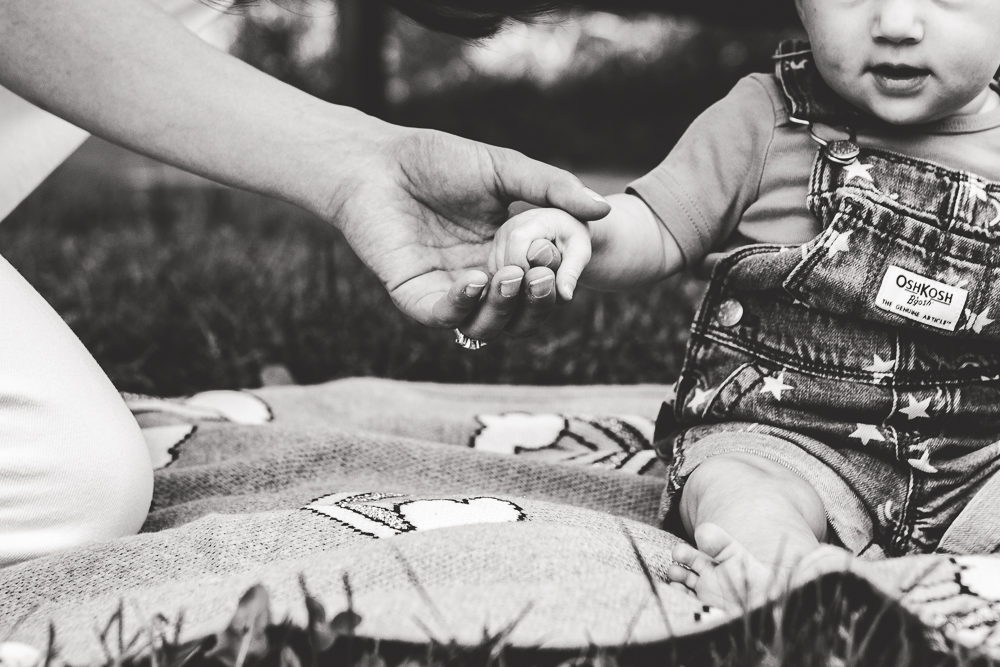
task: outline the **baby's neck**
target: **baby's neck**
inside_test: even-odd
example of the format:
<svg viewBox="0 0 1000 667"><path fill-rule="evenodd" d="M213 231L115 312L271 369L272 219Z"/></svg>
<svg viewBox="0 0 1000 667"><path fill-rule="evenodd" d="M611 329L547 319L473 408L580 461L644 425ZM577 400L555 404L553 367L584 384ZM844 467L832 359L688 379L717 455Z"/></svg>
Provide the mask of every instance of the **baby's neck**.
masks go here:
<svg viewBox="0 0 1000 667"><path fill-rule="evenodd" d="M886 121L875 115L870 116L885 125L884 129L891 132L896 131L905 132L911 129L923 128L929 126L935 126L950 119L967 118L973 116L985 114L996 111L1000 106L1000 95L991 87L989 87L964 106L944 116L917 122L896 124Z"/></svg>
<svg viewBox="0 0 1000 667"><path fill-rule="evenodd" d="M1000 95L991 87L987 87L984 91L965 106L955 112L952 116L965 116L981 114L990 112L1000 107Z"/></svg>

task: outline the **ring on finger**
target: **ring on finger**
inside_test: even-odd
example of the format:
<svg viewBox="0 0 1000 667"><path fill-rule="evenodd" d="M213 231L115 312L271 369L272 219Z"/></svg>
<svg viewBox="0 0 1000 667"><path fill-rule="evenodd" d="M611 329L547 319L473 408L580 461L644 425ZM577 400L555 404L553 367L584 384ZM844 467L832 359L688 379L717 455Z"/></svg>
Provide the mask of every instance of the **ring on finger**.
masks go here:
<svg viewBox="0 0 1000 667"><path fill-rule="evenodd" d="M456 328L454 331L456 344L465 349L475 351L487 346L488 342L467 336L463 332Z"/></svg>

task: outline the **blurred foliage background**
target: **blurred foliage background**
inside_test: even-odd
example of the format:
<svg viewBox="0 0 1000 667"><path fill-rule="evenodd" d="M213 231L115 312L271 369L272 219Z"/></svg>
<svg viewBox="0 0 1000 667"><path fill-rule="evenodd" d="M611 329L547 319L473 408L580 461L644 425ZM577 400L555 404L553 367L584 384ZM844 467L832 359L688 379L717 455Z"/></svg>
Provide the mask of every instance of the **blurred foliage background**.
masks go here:
<svg viewBox="0 0 1000 667"><path fill-rule="evenodd" d="M314 2L260 5L248 14L231 48L237 56L274 76L332 102L350 104L400 124L435 128L486 142L516 148L536 158L577 169L644 171L656 166L696 114L724 95L745 73L769 70L775 44L787 31L739 28L712 24L690 17L643 13L619 15L602 12L560 13L533 25L513 25L494 38L476 44L429 31L369 0L340 0L334 5Z"/></svg>
<svg viewBox="0 0 1000 667"><path fill-rule="evenodd" d="M500 341L475 354L458 349L447 331L426 329L402 316L335 230L292 206L216 185L93 139L0 225L0 251L55 306L121 390L176 396L210 388L258 387L265 366L283 364L299 384L369 374L420 381L548 384L668 382L677 374L700 285L683 277L623 295L581 292L571 305L561 308L544 332L532 339ZM628 181L657 165L693 118L748 72L769 70L771 51L786 31L720 27L687 17L653 14L570 13L529 26L519 25L477 44L428 31L368 0L338 0L334 3L285 0L265 3L217 22L212 41L267 73L329 101L350 104L399 124L434 128L523 151L530 156L572 169L603 194L622 190Z"/></svg>

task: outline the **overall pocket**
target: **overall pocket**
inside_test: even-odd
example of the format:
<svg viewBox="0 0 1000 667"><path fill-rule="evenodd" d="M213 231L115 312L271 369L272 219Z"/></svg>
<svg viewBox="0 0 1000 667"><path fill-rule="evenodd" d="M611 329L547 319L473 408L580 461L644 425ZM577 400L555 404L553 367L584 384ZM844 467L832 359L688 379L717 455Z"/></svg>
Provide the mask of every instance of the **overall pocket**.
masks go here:
<svg viewBox="0 0 1000 667"><path fill-rule="evenodd" d="M873 199L865 193L846 188L837 193L831 224L815 239L803 247L801 260L784 281L783 287L796 299L813 308L899 327L915 328L949 336L977 336L1000 340L1000 328L993 319L1000 319L995 305L1000 295L1000 286L995 279L997 258L991 231L944 223Z"/></svg>

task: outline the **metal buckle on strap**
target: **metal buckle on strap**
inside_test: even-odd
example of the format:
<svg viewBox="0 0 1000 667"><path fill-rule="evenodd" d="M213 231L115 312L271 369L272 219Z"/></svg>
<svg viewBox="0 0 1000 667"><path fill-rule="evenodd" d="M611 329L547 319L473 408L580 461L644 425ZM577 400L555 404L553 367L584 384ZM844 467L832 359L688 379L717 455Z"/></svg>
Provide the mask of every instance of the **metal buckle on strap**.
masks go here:
<svg viewBox="0 0 1000 667"><path fill-rule="evenodd" d="M808 122L808 129L810 136L823 150L824 156L831 162L845 166L852 164L860 157L860 147L857 142L856 133L852 127L845 126L845 131L849 134L849 139L841 139L829 140L817 134L813 122ZM792 122L803 124L801 120L795 118Z"/></svg>
<svg viewBox="0 0 1000 667"><path fill-rule="evenodd" d="M804 48L784 53L776 53L771 56L771 60L778 61L795 57L799 57L812 54L812 49L811 48Z"/></svg>

